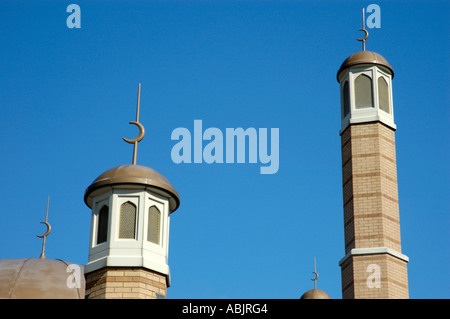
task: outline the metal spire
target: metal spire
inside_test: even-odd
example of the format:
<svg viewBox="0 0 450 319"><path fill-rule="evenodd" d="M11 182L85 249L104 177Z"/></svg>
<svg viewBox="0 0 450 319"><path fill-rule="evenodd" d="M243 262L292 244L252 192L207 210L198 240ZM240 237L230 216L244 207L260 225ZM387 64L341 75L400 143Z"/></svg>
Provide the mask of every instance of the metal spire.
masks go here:
<svg viewBox="0 0 450 319"><path fill-rule="evenodd" d="M45 259L45 250L46 238L49 234L51 231L51 226L48 222L48 218L49 202L49 195L48 197L46 214L46 218L45 221L41 222L41 223L46 225L47 227L47 228L46 232L42 235L36 235L37 237L42 238L43 238L42 253L41 251L40 259Z"/></svg>
<svg viewBox="0 0 450 319"><path fill-rule="evenodd" d="M314 256L314 269L313 273L317 276L316 277L311 279L313 282L314 280L314 289L317 289L317 280L319 276L316 270L316 259Z"/></svg>
<svg viewBox="0 0 450 319"><path fill-rule="evenodd" d="M363 31L365 34L365 36L364 37L360 39L355 39L358 41L362 41L363 52L364 50L365 52L365 41L368 37L369 36L369 32L365 29L365 11L363 7L362 12L362 29L359 29L359 31Z"/></svg>
<svg viewBox="0 0 450 319"><path fill-rule="evenodd" d="M138 91L137 108L136 117L136 121L132 121L128 124L133 124L139 127L139 135L135 138L130 140L130 139L123 138L124 141L130 144L134 144L133 158L132 162L134 166L136 163L138 142L139 142L143 139L145 134L145 130L143 126L139 121L140 101L140 93L141 85L139 82Z"/></svg>

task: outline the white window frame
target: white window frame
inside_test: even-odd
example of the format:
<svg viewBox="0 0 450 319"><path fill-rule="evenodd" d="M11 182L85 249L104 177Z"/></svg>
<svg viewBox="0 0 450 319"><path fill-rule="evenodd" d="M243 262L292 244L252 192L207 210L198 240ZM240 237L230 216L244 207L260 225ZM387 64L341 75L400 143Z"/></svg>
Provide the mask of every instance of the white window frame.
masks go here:
<svg viewBox="0 0 450 319"><path fill-rule="evenodd" d="M91 231L91 248L100 247L97 249L103 249L103 245L105 248L109 244L111 236L111 231L110 227L111 223L110 221L112 213L111 212L111 205L110 198L111 192L108 192L95 202L92 212ZM100 211L103 206L108 206L108 219L107 236L106 241L98 244L97 241L98 227L99 219L99 215Z"/></svg>

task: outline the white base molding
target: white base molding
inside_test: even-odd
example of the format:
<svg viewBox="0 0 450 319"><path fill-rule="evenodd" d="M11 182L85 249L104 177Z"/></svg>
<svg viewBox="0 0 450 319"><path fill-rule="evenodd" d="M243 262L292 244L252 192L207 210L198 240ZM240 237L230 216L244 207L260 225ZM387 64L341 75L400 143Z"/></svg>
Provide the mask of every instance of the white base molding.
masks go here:
<svg viewBox="0 0 450 319"><path fill-rule="evenodd" d="M346 260L352 256L370 255L381 254L388 254L401 260L407 262L409 262L409 258L407 256L396 251L386 247L375 247L371 248L355 248L353 249L342 258L339 262L339 266L343 266L342 265Z"/></svg>

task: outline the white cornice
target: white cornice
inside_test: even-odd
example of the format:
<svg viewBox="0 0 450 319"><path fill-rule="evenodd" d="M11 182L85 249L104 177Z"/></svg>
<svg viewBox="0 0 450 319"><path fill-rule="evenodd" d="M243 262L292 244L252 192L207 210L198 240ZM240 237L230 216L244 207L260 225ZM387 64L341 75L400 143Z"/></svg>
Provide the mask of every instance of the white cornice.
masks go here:
<svg viewBox="0 0 450 319"><path fill-rule="evenodd" d="M342 265L346 260L352 256L365 255L384 254L388 254L401 260L407 262L409 262L409 258L405 255L401 253L386 247L375 247L371 248L355 248L353 249L342 258L339 262L339 266L343 266Z"/></svg>

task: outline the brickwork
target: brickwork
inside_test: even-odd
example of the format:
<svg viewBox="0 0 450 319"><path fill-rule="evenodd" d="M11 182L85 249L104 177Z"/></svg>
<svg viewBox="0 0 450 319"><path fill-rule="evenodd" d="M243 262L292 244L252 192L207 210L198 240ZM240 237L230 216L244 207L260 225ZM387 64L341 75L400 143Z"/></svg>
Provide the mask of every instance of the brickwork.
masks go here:
<svg viewBox="0 0 450 319"><path fill-rule="evenodd" d="M378 122L350 125L341 135L343 187L345 249L346 255L354 248L363 248L386 247L401 253L400 229L398 198L395 141L395 134L394 130ZM407 298L408 294L406 267L406 262L386 254L369 256L354 256L350 258L341 266L343 293L343 298ZM366 262L380 263L381 272L384 276L381 282L383 287L368 290L366 282L368 275ZM400 269L398 263L404 264Z"/></svg>
<svg viewBox="0 0 450 319"><path fill-rule="evenodd" d="M154 299L158 298L157 294L161 297L165 298L167 289L166 276L143 268L117 267L106 267L93 272L86 275L86 295L88 299Z"/></svg>
<svg viewBox="0 0 450 319"><path fill-rule="evenodd" d="M344 299L387 299L391 298L400 299L408 299L408 283L406 262L387 254L376 254L374 255L353 256L346 260L341 267L342 279L343 284L342 291ZM374 279L379 280L379 288L374 285ZM377 268L373 269L374 264Z"/></svg>

